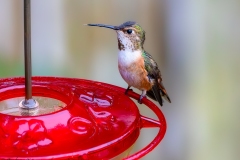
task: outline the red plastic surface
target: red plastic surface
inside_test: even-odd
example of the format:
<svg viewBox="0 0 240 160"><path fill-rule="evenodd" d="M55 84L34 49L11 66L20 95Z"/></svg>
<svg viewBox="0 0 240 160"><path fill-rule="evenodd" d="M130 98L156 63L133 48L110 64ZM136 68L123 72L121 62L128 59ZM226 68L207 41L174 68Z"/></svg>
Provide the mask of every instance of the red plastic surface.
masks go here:
<svg viewBox="0 0 240 160"><path fill-rule="evenodd" d="M54 98L62 101L68 105L64 108L56 112L43 115L27 117L28 116L13 116L4 114L0 114L0 158L35 159L60 159L72 158L89 160L108 159L116 156L126 150L135 142L138 137L142 127L160 127L159 132L152 142L142 150L135 154L125 159L138 159L151 151L163 138L166 131L166 124L164 116L157 106L147 99L143 99L143 103L155 112L160 121L153 120L149 118L141 116L136 105L128 96L124 95L124 89L119 87L103 83L79 79L47 77L33 77L33 95ZM11 79L4 79L0 80L0 101L11 98L24 96L24 78L13 78ZM131 97L137 99L140 97L136 93L128 92Z"/></svg>

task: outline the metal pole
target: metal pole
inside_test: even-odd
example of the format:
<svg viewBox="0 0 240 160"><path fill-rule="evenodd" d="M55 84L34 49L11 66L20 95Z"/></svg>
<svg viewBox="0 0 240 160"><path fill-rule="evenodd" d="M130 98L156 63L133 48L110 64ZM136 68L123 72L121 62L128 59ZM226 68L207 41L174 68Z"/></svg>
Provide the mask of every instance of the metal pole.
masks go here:
<svg viewBox="0 0 240 160"><path fill-rule="evenodd" d="M36 113L36 109L38 106L38 102L33 99L32 98L32 83L31 79L32 77L31 54L31 5L30 0L24 0L24 54L25 72L25 100L21 101L19 105L22 109L21 112L22 115L32 115Z"/></svg>
<svg viewBox="0 0 240 160"><path fill-rule="evenodd" d="M24 0L24 48L25 72L25 99L27 100L32 99L32 81L31 83L32 72L31 67L32 69L31 62L31 5L30 0Z"/></svg>

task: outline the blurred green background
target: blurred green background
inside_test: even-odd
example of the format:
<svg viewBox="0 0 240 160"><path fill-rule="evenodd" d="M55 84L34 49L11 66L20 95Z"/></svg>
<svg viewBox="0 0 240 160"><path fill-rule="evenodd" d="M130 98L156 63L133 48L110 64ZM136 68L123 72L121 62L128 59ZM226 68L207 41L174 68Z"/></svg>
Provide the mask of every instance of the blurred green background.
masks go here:
<svg viewBox="0 0 240 160"><path fill-rule="evenodd" d="M157 62L161 70L164 84L172 100L171 104L165 103L161 109L165 115L168 126L166 135L161 144L143 159L161 160L238 160L240 156L240 126L239 122L240 104L239 92L240 88L240 4L239 0L218 1L210 0L148 0L113 1L101 0L84 1L78 0L32 0L32 45L33 75L44 76L56 76L81 78L105 82L123 87L128 87L119 74L117 64L117 41L115 32L107 29L82 26L86 23L101 23L117 25L129 20L137 21L146 31L145 49L151 54ZM21 0L0 0L0 78L24 76L23 51L23 4ZM132 152L136 151L148 143L155 135L157 130L143 130ZM153 117L155 116L143 105L139 105L142 114Z"/></svg>

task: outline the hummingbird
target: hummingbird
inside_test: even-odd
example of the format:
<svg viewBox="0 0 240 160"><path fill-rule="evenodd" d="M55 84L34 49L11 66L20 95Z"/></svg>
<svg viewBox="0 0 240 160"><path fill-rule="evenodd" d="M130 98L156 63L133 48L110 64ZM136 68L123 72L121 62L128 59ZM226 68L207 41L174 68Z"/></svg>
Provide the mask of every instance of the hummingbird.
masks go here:
<svg viewBox="0 0 240 160"><path fill-rule="evenodd" d="M126 88L125 94L127 94L131 87L137 88L143 92L138 100L141 105L143 98L147 96L159 102L162 107L163 103L163 98L171 104L171 101L164 86L163 87L161 73L158 66L156 62L153 58L149 53L145 51L143 46L145 39L145 32L141 26L137 23L133 21L128 21L118 26L102 24L85 24L89 26L94 26L108 28L116 31L117 35L119 53L118 51L118 68L121 75L128 85L127 90Z"/></svg>

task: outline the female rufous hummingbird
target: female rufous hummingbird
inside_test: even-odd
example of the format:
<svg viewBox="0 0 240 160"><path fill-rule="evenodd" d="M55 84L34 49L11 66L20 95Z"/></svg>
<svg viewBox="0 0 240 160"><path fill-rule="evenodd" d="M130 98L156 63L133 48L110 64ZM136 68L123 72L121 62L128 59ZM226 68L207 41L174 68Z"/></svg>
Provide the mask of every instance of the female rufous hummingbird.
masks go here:
<svg viewBox="0 0 240 160"><path fill-rule="evenodd" d="M126 95L131 86L136 88L142 91L142 93L138 101L140 103L146 95L153 99L158 101L161 106L163 102L162 97L166 100L171 103L171 101L163 85L160 71L157 64L153 59L151 55L144 50L143 46L145 39L145 32L140 25L133 21L129 21L117 26L108 25L102 24L86 24L89 26L94 26L103 27L115 30L117 32L118 46L119 51L118 56L118 65L119 71L123 79L127 82L128 86L125 92Z"/></svg>

